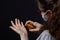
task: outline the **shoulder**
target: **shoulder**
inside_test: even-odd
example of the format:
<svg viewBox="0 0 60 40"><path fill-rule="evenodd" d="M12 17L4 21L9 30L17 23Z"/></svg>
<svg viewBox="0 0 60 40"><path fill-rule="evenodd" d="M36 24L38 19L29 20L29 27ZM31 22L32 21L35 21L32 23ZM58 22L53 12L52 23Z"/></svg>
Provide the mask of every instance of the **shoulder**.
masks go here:
<svg viewBox="0 0 60 40"><path fill-rule="evenodd" d="M38 40L51 40L52 38L52 37L49 32L48 30L44 30L39 36L37 39Z"/></svg>
<svg viewBox="0 0 60 40"><path fill-rule="evenodd" d="M47 35L45 34L50 35L49 31L48 30L44 30L40 35L44 35L42 34Z"/></svg>
<svg viewBox="0 0 60 40"><path fill-rule="evenodd" d="M43 36L47 37L45 36L50 36L50 34L48 30L44 30L40 35L41 37Z"/></svg>

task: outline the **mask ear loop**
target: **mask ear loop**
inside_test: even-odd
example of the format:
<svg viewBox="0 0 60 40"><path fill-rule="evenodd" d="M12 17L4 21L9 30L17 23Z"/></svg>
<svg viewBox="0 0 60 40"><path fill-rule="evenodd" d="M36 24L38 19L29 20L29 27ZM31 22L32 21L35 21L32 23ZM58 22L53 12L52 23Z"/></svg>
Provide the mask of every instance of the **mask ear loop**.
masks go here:
<svg viewBox="0 0 60 40"><path fill-rule="evenodd" d="M44 21L47 21L45 17L46 12L45 14L45 12L41 12L42 17Z"/></svg>

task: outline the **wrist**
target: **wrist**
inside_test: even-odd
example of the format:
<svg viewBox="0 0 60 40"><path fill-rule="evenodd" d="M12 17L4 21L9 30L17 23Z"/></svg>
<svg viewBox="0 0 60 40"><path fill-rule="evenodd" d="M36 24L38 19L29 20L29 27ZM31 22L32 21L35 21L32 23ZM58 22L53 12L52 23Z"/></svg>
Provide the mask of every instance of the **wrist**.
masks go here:
<svg viewBox="0 0 60 40"><path fill-rule="evenodd" d="M20 34L21 40L28 40L28 34L24 34L24 32L21 36Z"/></svg>

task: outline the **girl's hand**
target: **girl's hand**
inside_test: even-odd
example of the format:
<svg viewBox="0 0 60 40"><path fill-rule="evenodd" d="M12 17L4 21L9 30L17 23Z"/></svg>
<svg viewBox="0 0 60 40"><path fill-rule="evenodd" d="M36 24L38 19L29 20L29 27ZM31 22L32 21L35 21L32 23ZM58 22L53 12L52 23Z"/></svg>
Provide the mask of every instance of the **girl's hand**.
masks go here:
<svg viewBox="0 0 60 40"><path fill-rule="evenodd" d="M40 29L43 25L37 22L34 22L30 20L28 20L28 22L27 20L25 24L31 23L31 24L35 26L35 28L31 29L30 27L29 31L34 32L41 30Z"/></svg>
<svg viewBox="0 0 60 40"><path fill-rule="evenodd" d="M12 26L10 26L10 28L19 34L23 34L22 33L26 34L27 32L26 28L24 27L23 22L20 23L19 19L15 19L15 25L13 21L11 21Z"/></svg>
<svg viewBox="0 0 60 40"><path fill-rule="evenodd" d="M12 26L9 27L21 36L21 40L28 40L28 34L26 28L24 27L23 22L20 23L19 19L15 19L15 25L13 21L11 21Z"/></svg>

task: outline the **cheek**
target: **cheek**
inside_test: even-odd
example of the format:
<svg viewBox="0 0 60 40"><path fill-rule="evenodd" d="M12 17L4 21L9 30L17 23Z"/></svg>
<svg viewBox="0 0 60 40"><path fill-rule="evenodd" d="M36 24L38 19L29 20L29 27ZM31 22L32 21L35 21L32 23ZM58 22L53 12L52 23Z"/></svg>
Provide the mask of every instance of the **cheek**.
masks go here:
<svg viewBox="0 0 60 40"><path fill-rule="evenodd" d="M49 18L45 15L42 16L42 17L44 21L47 21L48 19Z"/></svg>
<svg viewBox="0 0 60 40"><path fill-rule="evenodd" d="M48 19L49 18L46 14L44 17L44 18Z"/></svg>
<svg viewBox="0 0 60 40"><path fill-rule="evenodd" d="M48 19L47 15L44 14L46 13L41 13L42 17L44 21L47 21Z"/></svg>

